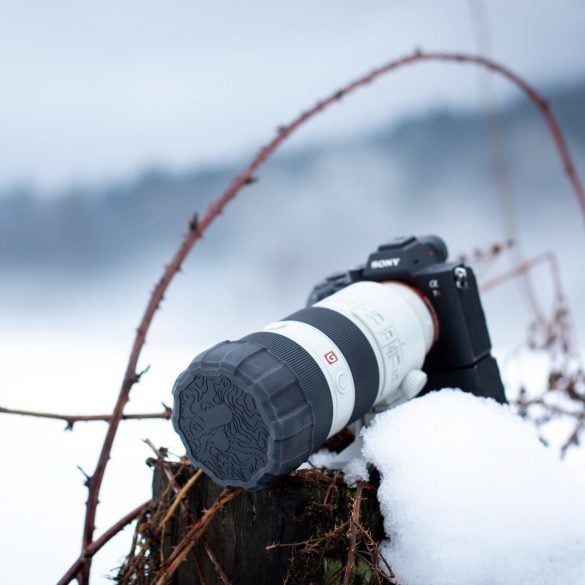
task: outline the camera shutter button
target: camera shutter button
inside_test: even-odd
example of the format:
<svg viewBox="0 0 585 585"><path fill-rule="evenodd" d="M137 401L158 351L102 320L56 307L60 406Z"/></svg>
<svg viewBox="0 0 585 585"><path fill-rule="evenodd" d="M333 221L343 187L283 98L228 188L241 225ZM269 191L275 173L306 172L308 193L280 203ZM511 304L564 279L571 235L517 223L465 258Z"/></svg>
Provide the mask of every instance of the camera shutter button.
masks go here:
<svg viewBox="0 0 585 585"><path fill-rule="evenodd" d="M400 386L401 392L409 399L411 399L418 395L425 385L428 378L427 374L421 370L413 369L406 374Z"/></svg>

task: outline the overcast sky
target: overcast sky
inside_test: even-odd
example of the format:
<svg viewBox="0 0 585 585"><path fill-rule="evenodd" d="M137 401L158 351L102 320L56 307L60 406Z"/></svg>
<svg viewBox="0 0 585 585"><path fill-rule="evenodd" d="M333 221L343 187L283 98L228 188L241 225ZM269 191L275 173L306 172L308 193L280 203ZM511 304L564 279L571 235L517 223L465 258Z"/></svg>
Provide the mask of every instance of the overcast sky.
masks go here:
<svg viewBox="0 0 585 585"><path fill-rule="evenodd" d="M29 183L50 192L74 182L97 182L129 176L150 164L178 169L252 153L277 125L338 85L373 66L415 47L475 51L478 42L473 27L469 0L413 1L397 0L354 2L334 0L282 2L251 0L246 2L157 0L84 2L57 0L50 2L0 0L0 190L16 183ZM585 76L584 52L585 6L582 0L544 1L485 1L494 56L538 84ZM357 132L407 113L422 112L431 105L474 106L479 98L476 72L456 66L421 65L386 80L331 112L295 139L295 144ZM504 100L511 92L498 84L497 89Z"/></svg>

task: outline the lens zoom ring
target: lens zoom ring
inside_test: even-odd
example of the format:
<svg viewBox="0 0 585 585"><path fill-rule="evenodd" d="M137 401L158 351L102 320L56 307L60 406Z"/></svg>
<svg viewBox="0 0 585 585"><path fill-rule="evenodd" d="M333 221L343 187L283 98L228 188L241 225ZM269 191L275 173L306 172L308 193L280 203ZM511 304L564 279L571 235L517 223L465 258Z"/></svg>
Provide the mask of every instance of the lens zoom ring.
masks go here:
<svg viewBox="0 0 585 585"><path fill-rule="evenodd" d="M305 308L294 313L284 320L299 321L313 326L321 331L326 335L338 346L350 367L354 381L355 389L355 402L350 423L358 419L370 410L374 403L377 395L379 384L379 377L378 364L373 349L363 332L347 317L329 308L312 306Z"/></svg>

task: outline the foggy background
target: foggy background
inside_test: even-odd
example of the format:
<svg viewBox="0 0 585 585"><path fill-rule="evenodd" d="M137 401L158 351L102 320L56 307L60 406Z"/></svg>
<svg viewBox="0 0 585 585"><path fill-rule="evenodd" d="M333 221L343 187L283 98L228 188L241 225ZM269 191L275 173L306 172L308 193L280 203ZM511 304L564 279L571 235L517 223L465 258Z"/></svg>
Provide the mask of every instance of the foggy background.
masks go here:
<svg viewBox="0 0 585 585"><path fill-rule="evenodd" d="M233 3L138 2L83 4L61 1L44 4L0 2L0 406L76 414L109 413L115 402L134 332L151 289L193 215L218 195L279 125L353 77L415 48L477 52L478 46L526 78L546 95L565 132L581 176L585 174L585 67L583 63L584 6L576 1L555 4L542 1L482 4L476 1L424 2L298 2L288 7L258 0L239 6ZM346 99L294 136L209 231L187 260L155 320L139 366L152 368L132 391L128 412L156 411L162 401L170 405L173 380L199 350L222 339L238 337L301 307L313 285L329 273L361 263L375 247L397 235L436 233L444 238L453 256L505 239L495 175L485 132L485 74L470 66L419 64L392 75ZM58 579L79 553L86 491L77 465L92 473L105 429L104 423L78 423L73 433L63 433L63 423L0 415L3 473L0 488L0 559L5 583L50 583ZM583 221L541 117L515 88L494 78L491 87L526 256L556 251L576 330L583 337L585 280L582 273ZM122 422L98 508L98 534L149 496L150 471L143 462L151 455L142 438L184 452L168 422ZM483 296L495 353L502 357L525 339L529 310L517 284L511 283ZM93 582L102 582L128 551L130 529L96 556ZM546 309L552 305L552 289L545 268L536 270L537 291ZM504 257L492 274L511 266Z"/></svg>

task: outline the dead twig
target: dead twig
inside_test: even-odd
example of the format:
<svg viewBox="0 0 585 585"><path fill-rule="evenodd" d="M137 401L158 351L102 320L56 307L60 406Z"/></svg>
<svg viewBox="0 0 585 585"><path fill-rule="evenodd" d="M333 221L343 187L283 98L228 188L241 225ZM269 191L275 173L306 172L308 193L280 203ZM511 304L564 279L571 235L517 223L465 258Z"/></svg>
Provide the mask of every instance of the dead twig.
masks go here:
<svg viewBox="0 0 585 585"><path fill-rule="evenodd" d="M209 509L192 525L183 538L177 545L157 576L154 585L165 585L180 565L185 559L190 551L205 531L209 523L221 509L223 509L227 504L241 493L241 490L237 490L225 489Z"/></svg>
<svg viewBox="0 0 585 585"><path fill-rule="evenodd" d="M581 432L585 429L585 410L581 415L574 429L561 447L561 456L564 458L568 449L574 445L579 445Z"/></svg>
<svg viewBox="0 0 585 585"><path fill-rule="evenodd" d="M352 508L352 510L349 522L348 539L349 541L347 559L344 570L343 585L349 585L350 576L354 566L357 544L357 540L356 540L359 522L359 516L362 497L362 486L360 482L357 487Z"/></svg>
<svg viewBox="0 0 585 585"><path fill-rule="evenodd" d="M492 278L486 282L482 283L480 292L484 293L506 282L515 278L520 274L526 273L539 264L548 263L550 267L556 294L562 297L562 288L560 282L558 264L555 254L553 252L547 251L521 263L509 270Z"/></svg>
<svg viewBox="0 0 585 585"><path fill-rule="evenodd" d="M219 579L223 585L231 585L230 582L213 552L209 544L205 538L201 538L202 542L207 555L211 562L216 572Z"/></svg>
<svg viewBox="0 0 585 585"><path fill-rule="evenodd" d="M59 581L56 585L64 585L71 582L82 571L85 564L108 542L134 520L141 517L150 510L151 505L151 501L149 500L136 508L115 523L98 538L87 547Z"/></svg>
<svg viewBox="0 0 585 585"><path fill-rule="evenodd" d="M163 530L165 525L175 512L177 507L182 503L183 499L188 492L192 487L203 475L203 472L200 468L195 474L190 477L188 481L180 490L176 495L163 518L160 522L158 528L159 532Z"/></svg>
<svg viewBox="0 0 585 585"><path fill-rule="evenodd" d="M554 299L552 313L549 319L545 319L543 312L535 313L535 320L530 324L528 346L535 348L542 348L551 350L556 346L559 350L559 354L566 358L576 353L574 345L568 307L566 298L561 281L559 264L555 252L548 251L523 262L481 284L480 289L482 293L488 292L497 287L521 275L528 273L540 264L544 264L548 267L554 291Z"/></svg>
<svg viewBox="0 0 585 585"><path fill-rule="evenodd" d="M39 418L59 420L66 422L65 430L73 430L75 424L79 422L88 422L101 421L109 423L112 419L112 415L105 414L97 415L73 415L52 413L17 409L11 409L0 406L0 414L8 414ZM164 404L164 411L153 413L142 413L122 414L120 420L135 420L158 419L169 420L172 415L172 409Z"/></svg>
<svg viewBox="0 0 585 585"><path fill-rule="evenodd" d="M447 62L473 65L485 68L505 78L523 91L543 116L562 163L563 170L569 181L585 219L585 193L561 129L547 102L534 87L508 68L490 59L480 56L461 53L416 51L408 55L391 61L358 78L319 101L311 108L303 112L286 125L280 127L272 140L264 146L243 171L234 178L223 193L213 201L202 216L194 215L189 224L189 228L177 250L156 284L145 309L136 333L119 393L95 469L88 481L88 495L82 541L82 555L91 545L95 528L95 520L101 486L119 425L133 385L141 378L136 368L149 328L170 284L179 271L186 257L208 228L244 187L252 184L259 169L281 145L287 139L300 127L344 97L369 84L380 77L403 67L422 62ZM79 576L82 585L88 585L89 579L90 561L84 565L84 573ZM72 575L68 582L77 575Z"/></svg>
<svg viewBox="0 0 585 585"><path fill-rule="evenodd" d="M182 491L182 489L177 482L177 475L181 474L182 468L173 473L170 468L163 464L167 461L166 458L168 452L166 448L158 448L148 439L144 439L144 443L150 447L157 457L156 464L160 466L168 480L168 486L167 486L155 513L153 517L157 518L165 498L171 490L174 492L176 498ZM186 514L187 510L182 501L182 496L176 503L181 505L182 512Z"/></svg>

